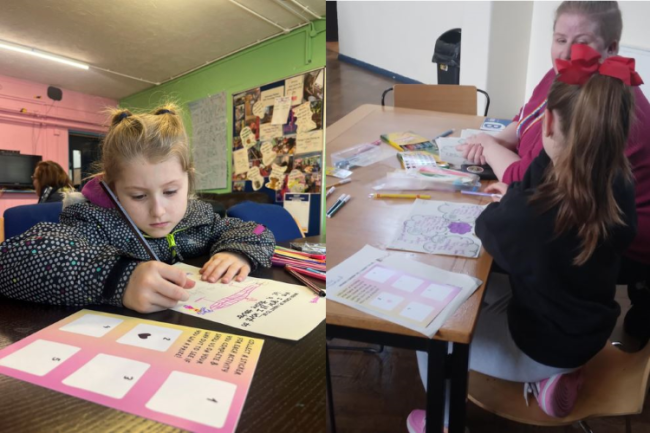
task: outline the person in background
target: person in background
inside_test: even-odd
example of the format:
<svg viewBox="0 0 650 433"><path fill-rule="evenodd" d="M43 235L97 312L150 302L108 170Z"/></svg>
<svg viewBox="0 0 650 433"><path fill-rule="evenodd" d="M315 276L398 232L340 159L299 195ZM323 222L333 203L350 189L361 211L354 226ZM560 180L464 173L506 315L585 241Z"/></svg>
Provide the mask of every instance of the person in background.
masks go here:
<svg viewBox="0 0 650 433"><path fill-rule="evenodd" d="M66 193L75 191L74 187L68 175L59 164L53 161L42 161L38 163L32 176L33 184L39 198L38 203L62 202Z"/></svg>
<svg viewBox="0 0 650 433"><path fill-rule="evenodd" d="M506 129L495 136L481 134L468 138L465 145L458 147L468 159L478 163L490 165L499 179L507 184L522 180L524 173L543 148L541 120L547 103L547 95L557 73L555 59L570 59L570 52L572 44L585 44L596 50L605 59L618 53L623 24L620 10L616 1L565 1L556 9L551 57L554 64L534 90L531 97ZM650 337L650 104L640 89L636 86L633 90L635 98L634 116L625 152L630 162L635 182L636 208L639 222L637 236L624 255L617 284L628 285L628 293L632 306L624 319L624 328L627 333L637 338L645 345Z"/></svg>

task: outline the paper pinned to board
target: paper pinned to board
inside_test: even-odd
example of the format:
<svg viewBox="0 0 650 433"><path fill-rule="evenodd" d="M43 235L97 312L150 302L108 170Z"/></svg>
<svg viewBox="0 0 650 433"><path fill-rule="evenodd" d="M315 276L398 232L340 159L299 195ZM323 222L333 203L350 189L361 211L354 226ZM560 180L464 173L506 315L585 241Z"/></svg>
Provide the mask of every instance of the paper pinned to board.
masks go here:
<svg viewBox="0 0 650 433"><path fill-rule="evenodd" d="M322 150L323 146L323 129L314 131L302 133L298 133L297 136L296 154L302 154L307 153L318 152Z"/></svg>
<svg viewBox="0 0 650 433"><path fill-rule="evenodd" d="M302 232L305 233L309 231L310 213L310 202L311 194L303 194L285 193L284 198L283 206L294 218L298 223Z"/></svg>
<svg viewBox="0 0 650 433"><path fill-rule="evenodd" d="M274 125L283 125L287 122L289 114L291 107L291 97L280 97L275 99L273 115L271 123Z"/></svg>
<svg viewBox="0 0 650 433"><path fill-rule="evenodd" d="M286 96L291 98L291 105L297 105L301 103L303 99L304 93L304 75L301 74L295 77L290 78L286 80Z"/></svg>
<svg viewBox="0 0 650 433"><path fill-rule="evenodd" d="M234 174L239 174L247 172L249 168L249 164L248 151L246 148L242 148L233 152L233 170Z"/></svg>
<svg viewBox="0 0 650 433"><path fill-rule="evenodd" d="M283 137L283 125L261 124L260 127L260 141L269 141L277 137Z"/></svg>
<svg viewBox="0 0 650 433"><path fill-rule="evenodd" d="M265 107L274 105L276 98L284 97L284 86L279 86L281 87L276 87L268 90L262 91L260 97L261 106Z"/></svg>
<svg viewBox="0 0 650 433"><path fill-rule="evenodd" d="M231 281L227 284L205 282L200 280L199 268L178 262L175 266L183 270L198 284L186 292L191 295L187 301L181 302L172 310L263 335L297 341L304 337L325 319L326 301L306 287L271 280L248 277L242 282Z"/></svg>
<svg viewBox="0 0 650 433"><path fill-rule="evenodd" d="M403 256L385 251L366 245L365 247L332 269L328 270L327 281L328 299L338 302L379 318L396 323L421 333L432 338L444 323L472 294L483 282L471 276L447 271L412 260L404 260Z"/></svg>

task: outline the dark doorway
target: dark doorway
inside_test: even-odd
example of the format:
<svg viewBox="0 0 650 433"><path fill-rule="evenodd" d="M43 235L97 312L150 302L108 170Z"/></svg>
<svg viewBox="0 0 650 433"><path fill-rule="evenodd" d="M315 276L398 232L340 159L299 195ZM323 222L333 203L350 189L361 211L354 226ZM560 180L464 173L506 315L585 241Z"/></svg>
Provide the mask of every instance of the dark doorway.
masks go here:
<svg viewBox="0 0 650 433"><path fill-rule="evenodd" d="M326 14L327 18L326 23L326 42L338 42L338 30L337 7L337 1L326 1Z"/></svg>
<svg viewBox="0 0 650 433"><path fill-rule="evenodd" d="M90 133L78 132L69 131L69 172L75 188L80 191L87 181L87 178L94 173L94 164L100 161L101 157L100 143L103 137L99 135L94 135Z"/></svg>

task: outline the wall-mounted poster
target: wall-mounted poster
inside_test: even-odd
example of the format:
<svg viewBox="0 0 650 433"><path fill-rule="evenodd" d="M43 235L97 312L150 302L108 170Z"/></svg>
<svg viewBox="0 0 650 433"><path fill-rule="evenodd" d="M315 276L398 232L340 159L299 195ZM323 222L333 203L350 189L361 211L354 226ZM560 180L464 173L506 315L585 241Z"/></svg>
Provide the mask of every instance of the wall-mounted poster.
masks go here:
<svg viewBox="0 0 650 433"><path fill-rule="evenodd" d="M257 191L266 193L274 203L282 204L285 193L318 194L309 200L312 215L307 235L319 234L322 184L322 170L324 158L324 133L323 129L325 70L319 69L235 94L233 98L233 156L232 173L233 191Z"/></svg>

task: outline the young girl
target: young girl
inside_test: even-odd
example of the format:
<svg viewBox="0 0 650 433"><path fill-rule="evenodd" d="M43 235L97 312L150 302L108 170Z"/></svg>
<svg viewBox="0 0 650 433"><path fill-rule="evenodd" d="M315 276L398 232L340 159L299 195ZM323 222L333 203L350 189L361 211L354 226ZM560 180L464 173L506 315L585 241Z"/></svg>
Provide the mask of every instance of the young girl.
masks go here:
<svg viewBox="0 0 650 433"><path fill-rule="evenodd" d="M542 120L544 148L528 169L522 181L510 185L498 184L487 189L504 195L500 202L490 204L476 221L476 233L497 264L510 274L510 285L490 283L470 351L470 369L506 380L525 382L525 390L533 391L542 410L554 417L566 416L573 408L582 379L580 368L606 345L621 310L615 300L616 280L621 256L636 234L635 196L630 167L624 152L630 126L634 103L630 86L643 83L633 69L634 60L611 56L600 65L600 53L585 45L573 45L571 61L557 60L559 74L550 89L546 111ZM424 416L423 411L413 411L407 422L410 432L421 432ZM418 354L421 373L426 371L426 354Z"/></svg>
<svg viewBox="0 0 650 433"><path fill-rule="evenodd" d="M194 285L181 270L170 265L180 260L210 254L210 259L201 270L203 281L228 283L234 278L240 281L259 266L269 267L274 247L274 236L261 225L236 219L220 218L208 204L190 199L194 182L194 169L191 161L186 133L175 107L170 105L149 114L132 114L126 110L118 110L113 114L110 128L103 143L102 152L103 171L84 188L82 202L70 205L66 199L59 224L40 223L25 233L0 244L0 293L13 298L58 305L112 304L145 313L171 308L189 297L185 290ZM161 261L152 261L144 248L130 232L127 224L98 185L99 177L108 184Z"/></svg>

